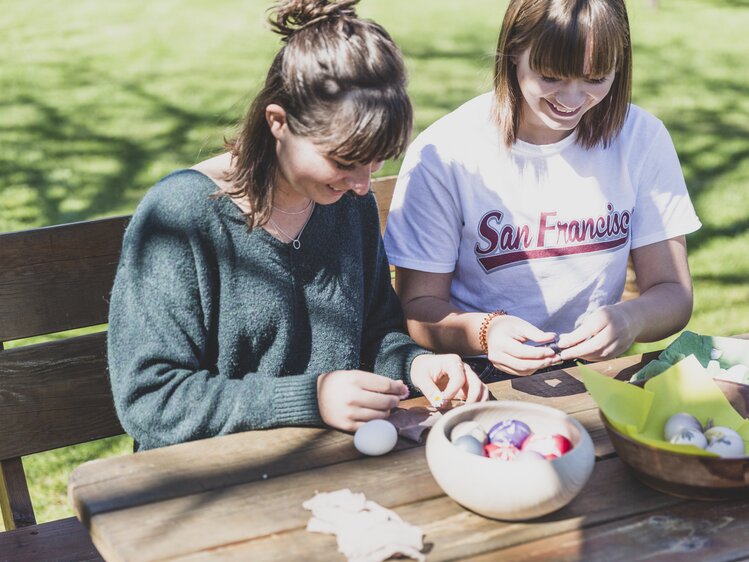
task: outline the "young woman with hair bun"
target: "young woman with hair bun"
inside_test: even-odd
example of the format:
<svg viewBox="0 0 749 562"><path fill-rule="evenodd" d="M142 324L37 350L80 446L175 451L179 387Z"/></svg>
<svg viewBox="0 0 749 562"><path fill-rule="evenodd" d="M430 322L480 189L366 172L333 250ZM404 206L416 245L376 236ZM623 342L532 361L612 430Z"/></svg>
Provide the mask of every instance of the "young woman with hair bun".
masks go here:
<svg viewBox="0 0 749 562"><path fill-rule="evenodd" d="M144 449L239 431L290 425L326 425L352 432L368 420L383 418L412 390L433 394L441 387L443 397L479 401L488 397L486 388L457 355L434 355L419 347L404 332L400 304L390 284L389 269L380 235L376 202L370 191L370 175L387 159L401 154L410 139L412 117L402 56L387 32L376 23L356 17L354 0L291 0L275 4L269 22L285 43L272 62L264 85L252 103L237 135L227 142L227 152L188 169L174 172L153 186L140 203L127 230L111 301L109 339L110 377L118 415L139 448Z"/></svg>

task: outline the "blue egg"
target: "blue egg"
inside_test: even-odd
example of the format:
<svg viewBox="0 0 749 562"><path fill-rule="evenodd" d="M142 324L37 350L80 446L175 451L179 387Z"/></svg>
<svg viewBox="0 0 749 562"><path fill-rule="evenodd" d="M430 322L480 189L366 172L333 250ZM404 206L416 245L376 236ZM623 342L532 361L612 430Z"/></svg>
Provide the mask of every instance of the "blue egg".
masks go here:
<svg viewBox="0 0 749 562"><path fill-rule="evenodd" d="M454 446L468 453L476 455L483 456L484 452L482 443L474 437L470 435L464 435L452 442Z"/></svg>

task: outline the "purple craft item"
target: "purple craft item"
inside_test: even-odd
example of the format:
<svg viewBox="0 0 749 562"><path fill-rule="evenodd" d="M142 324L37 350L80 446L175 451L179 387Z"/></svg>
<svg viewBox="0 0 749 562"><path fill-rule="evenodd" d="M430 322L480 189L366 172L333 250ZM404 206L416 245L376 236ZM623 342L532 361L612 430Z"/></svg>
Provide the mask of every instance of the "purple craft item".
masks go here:
<svg viewBox="0 0 749 562"><path fill-rule="evenodd" d="M503 420L493 426L488 433L488 438L491 443L500 444L511 444L519 449L525 440L531 433L529 426L521 421L511 419L509 420Z"/></svg>

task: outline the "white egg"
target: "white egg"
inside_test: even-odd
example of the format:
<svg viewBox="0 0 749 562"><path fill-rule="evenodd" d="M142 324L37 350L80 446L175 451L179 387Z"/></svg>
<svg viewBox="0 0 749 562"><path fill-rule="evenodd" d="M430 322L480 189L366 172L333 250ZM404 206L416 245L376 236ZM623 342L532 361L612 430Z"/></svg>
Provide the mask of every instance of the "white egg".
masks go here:
<svg viewBox="0 0 749 562"><path fill-rule="evenodd" d="M732 458L741 457L745 456L745 445L740 435L732 429L720 426L716 426L709 429L705 432L705 436L708 440L708 444L704 450L720 455L721 457Z"/></svg>
<svg viewBox="0 0 749 562"><path fill-rule="evenodd" d="M702 433L702 426L697 418L690 414L686 413L676 413L667 420L664 426L664 439L669 442L680 432L685 429L691 429Z"/></svg>
<svg viewBox="0 0 749 562"><path fill-rule="evenodd" d="M478 422L469 420L469 421L460 422L454 427L450 433L450 439L453 443L459 438L465 435L469 435L474 438L482 444L486 444L488 440L486 431L483 428Z"/></svg>
<svg viewBox="0 0 749 562"><path fill-rule="evenodd" d="M360 452L366 455L373 456L377 456L385 454L389 452L395 447L398 437L397 430L393 424L386 420L376 419L365 423L357 429L354 435L354 446Z"/></svg>
<svg viewBox="0 0 749 562"><path fill-rule="evenodd" d="M670 439L670 443L681 445L692 445L702 449L706 448L707 440L705 436L701 431L690 428L684 428Z"/></svg>

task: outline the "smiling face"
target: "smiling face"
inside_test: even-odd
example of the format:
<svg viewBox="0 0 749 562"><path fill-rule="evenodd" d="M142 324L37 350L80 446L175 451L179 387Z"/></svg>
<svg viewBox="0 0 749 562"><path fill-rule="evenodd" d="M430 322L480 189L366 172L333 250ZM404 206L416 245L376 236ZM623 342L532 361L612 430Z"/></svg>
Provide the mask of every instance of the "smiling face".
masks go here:
<svg viewBox="0 0 749 562"><path fill-rule="evenodd" d="M576 143L586 149L609 145L621 130L628 112L631 88L632 55L628 19L624 0L510 0L497 43L494 74L495 102L492 115L507 148L519 139L536 144L554 143L575 131Z"/></svg>
<svg viewBox="0 0 749 562"><path fill-rule="evenodd" d="M300 135L292 133L288 126L285 111L277 105L270 105L266 114L271 132L276 140L276 154L278 162L278 178L275 195L275 200L278 205L288 209L300 208L311 199L318 204L325 205L337 202L346 192L351 191L359 196L364 195L369 191L371 174L381 168L382 162L368 163L351 163L329 155L322 145Z"/></svg>
<svg viewBox="0 0 749 562"><path fill-rule="evenodd" d="M584 72L583 76L561 78L553 76L546 76L532 69L530 65L530 48L526 48L516 59L517 81L522 95L520 123L518 133L518 139L534 144L550 144L561 140L571 134L580 122L584 114L600 103L610 92L615 76L614 68L604 75L591 75Z"/></svg>

